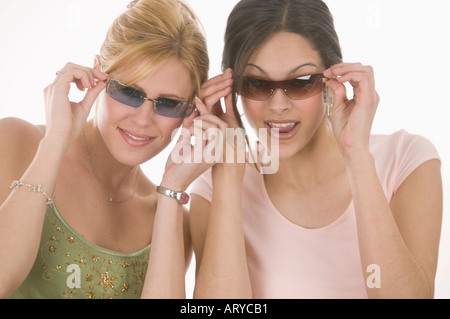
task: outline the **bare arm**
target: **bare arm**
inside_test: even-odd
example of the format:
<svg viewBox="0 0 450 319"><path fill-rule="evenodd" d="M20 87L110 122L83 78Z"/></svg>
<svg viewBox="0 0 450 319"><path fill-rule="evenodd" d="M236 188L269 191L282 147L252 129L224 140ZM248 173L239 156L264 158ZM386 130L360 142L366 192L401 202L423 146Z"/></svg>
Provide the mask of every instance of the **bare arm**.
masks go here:
<svg viewBox="0 0 450 319"><path fill-rule="evenodd" d="M190 220L192 239L197 265L197 274L194 298L251 298L252 294L246 256L242 212L242 187L245 168L245 163L239 163L237 158L238 150L245 149L245 139L241 136L236 140L227 138L225 141L224 150L228 147L234 150L235 159L224 158L223 163L217 164L212 168L213 188L213 194L211 203L198 196L194 197L191 205ZM238 129L239 125L234 113L232 102L232 72L230 68L223 73L209 80L203 85L201 94L210 112L218 115L231 129ZM222 110L220 102L221 97L225 99L225 114ZM224 156L231 156L225 151ZM239 130L233 131L239 135Z"/></svg>
<svg viewBox="0 0 450 319"><path fill-rule="evenodd" d="M432 298L434 293L434 279L436 271L442 214L442 184L440 172L440 163L436 160L428 161L415 170L401 185L389 204L379 181L373 158L369 151L369 140L371 127L379 101L379 97L375 90L375 82L372 68L356 63L344 63L333 67L323 73L328 77L337 76L337 78L329 81L328 85L333 91L335 99L331 119L334 132L345 161L355 207L361 260L364 274L368 265L377 265L381 274L381 286L377 288L367 288L368 296L372 298ZM347 99L344 85L347 81L352 85L354 92L353 100Z"/></svg>
<svg viewBox="0 0 450 319"><path fill-rule="evenodd" d="M148 268L141 298L176 298L180 299L185 298L185 272L191 256L190 242L186 242L188 238L184 229L184 219L185 213L182 206L176 200L158 193L158 204L155 217L153 229L151 249Z"/></svg>
<svg viewBox="0 0 450 319"><path fill-rule="evenodd" d="M192 251L187 220L187 214L176 200L158 193L158 202L153 229L151 250L149 260L149 265L142 294L142 298L185 298L185 273L192 255ZM201 101L197 101L196 105L201 115L197 118L202 125L193 124L195 113L185 120L182 134L173 151L179 156L178 150L183 149L184 160L180 162L173 162L172 153L167 162L161 185L171 190L178 191L183 191L200 175L214 164L203 161L196 162L194 155L194 148L191 144L191 136L196 129L201 131L204 137L206 129L225 127L225 123L208 113L206 108ZM207 147L214 146L218 141L206 141L202 140L202 151ZM184 153L188 149L191 153Z"/></svg>
<svg viewBox="0 0 450 319"><path fill-rule="evenodd" d="M2 156L0 166L0 178L2 182L0 194L2 203L0 207L0 261L4 266L0 275L1 289L1 297L7 297L13 294L29 273L36 257L39 245L46 208L46 199L42 194L31 192L25 187L18 189L10 190L9 186L13 180L20 180L33 185L41 184L44 191L50 195L54 188L61 157L50 142L43 140L40 144L36 137L38 129L17 120L6 119L0 122L0 133L2 137L8 135L8 139L2 138L1 149ZM34 143L39 144L36 155L30 159L30 154L26 151L21 155L22 149L32 149L36 151ZM27 168L27 161L33 160ZM27 136L28 141L22 138ZM12 264L10 260L16 260Z"/></svg>
<svg viewBox="0 0 450 319"><path fill-rule="evenodd" d="M34 262L38 250L46 208L47 199L43 194L36 192L29 192L25 186L11 190L9 186L14 179L32 185L42 185L42 189L51 196L54 190L59 169L62 159L68 148L82 130L93 103L104 86L103 82L96 83L96 79L103 80L107 77L100 72L69 63L51 85L45 89L47 125L46 135L42 140L42 135L37 128L23 121L12 119L2 120L0 124L0 151L2 155L0 161L0 216L0 261L4 266L3 270L0 275L0 297L7 297L13 294L27 276ZM89 88L83 100L78 103L70 102L68 98L71 82L76 83L79 89Z"/></svg>
<svg viewBox="0 0 450 319"><path fill-rule="evenodd" d="M197 275L194 298L248 298L252 297L245 247L242 213L242 178L240 174L235 168L216 165L213 180L214 193L211 205L202 197L194 196L191 207L191 232L197 264Z"/></svg>
<svg viewBox="0 0 450 319"><path fill-rule="evenodd" d="M357 218L357 226L362 266L365 274L369 265L374 264L379 265L380 277L380 287L366 287L369 298L432 298L434 294L434 280L436 272L441 224L442 214L442 187L440 175L440 163L436 160L425 163L409 176L394 196L389 206L382 190L372 161L368 159L349 169L352 190Z"/></svg>

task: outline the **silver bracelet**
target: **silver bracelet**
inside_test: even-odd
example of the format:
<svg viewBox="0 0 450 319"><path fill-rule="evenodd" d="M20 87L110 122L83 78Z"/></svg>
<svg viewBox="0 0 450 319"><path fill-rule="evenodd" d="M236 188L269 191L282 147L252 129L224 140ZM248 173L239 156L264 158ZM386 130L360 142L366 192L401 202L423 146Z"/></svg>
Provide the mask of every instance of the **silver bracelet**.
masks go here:
<svg viewBox="0 0 450 319"><path fill-rule="evenodd" d="M36 185L33 185L19 181L15 180L17 181L13 181L10 186L10 189L17 189L23 186L28 187L30 192L31 191L32 191L36 193L40 193L44 195L47 200L46 205L48 207L52 206L54 203L53 199L43 190L41 185L40 184Z"/></svg>

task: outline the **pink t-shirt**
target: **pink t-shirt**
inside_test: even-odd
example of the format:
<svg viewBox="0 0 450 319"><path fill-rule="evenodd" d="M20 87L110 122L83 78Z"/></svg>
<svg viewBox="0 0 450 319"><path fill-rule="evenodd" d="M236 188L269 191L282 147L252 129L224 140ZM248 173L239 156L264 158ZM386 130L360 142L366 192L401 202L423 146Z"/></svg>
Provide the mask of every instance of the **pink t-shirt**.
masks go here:
<svg viewBox="0 0 450 319"><path fill-rule="evenodd" d="M371 273L363 272L359 251L354 207L352 202L344 213L336 220L326 227L315 229L307 229L289 221L275 208L266 191L263 176L252 166L248 165L245 172L243 194L243 213L247 258L254 298L367 298L366 287L366 279ZM389 202L396 191L409 174L426 161L439 158L438 152L428 140L420 136L408 134L405 130L389 135L372 135L370 143L370 148L374 158L379 179ZM192 185L190 192L201 196L210 202L212 197L212 187L211 172L207 171Z"/></svg>

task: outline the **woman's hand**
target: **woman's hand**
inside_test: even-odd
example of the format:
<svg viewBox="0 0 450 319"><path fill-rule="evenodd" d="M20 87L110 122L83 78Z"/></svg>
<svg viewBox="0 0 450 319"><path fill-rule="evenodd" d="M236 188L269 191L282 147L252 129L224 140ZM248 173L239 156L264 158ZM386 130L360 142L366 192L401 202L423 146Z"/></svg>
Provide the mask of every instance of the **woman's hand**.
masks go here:
<svg viewBox="0 0 450 319"><path fill-rule="evenodd" d="M341 63L333 66L324 72L324 76L330 78L326 84L332 91L334 95L334 104L332 110L331 121L334 133L337 139L341 151L346 159L350 159L355 153L360 151L367 152L369 149L369 142L372 125L379 102L379 96L375 89L375 84L374 73L372 67L362 65L359 63ZM353 88L354 94L353 99L349 100L346 94L346 89L344 84L348 82Z"/></svg>
<svg viewBox="0 0 450 319"><path fill-rule="evenodd" d="M200 97L206 106L209 112L217 116L225 122L231 128L239 128L239 124L233 109L232 96L233 74L231 69L227 69L224 73L212 78L203 84L200 94ZM225 98L225 113L223 110L221 103L221 98Z"/></svg>
<svg viewBox="0 0 450 319"><path fill-rule="evenodd" d="M201 89L200 98L196 99L195 103L200 115L196 119L194 114L184 121L180 138L170 156L167 162L162 185L170 189L178 191L186 189L195 179L208 169L218 163L237 162L239 152L244 152L244 159L241 164L245 164L245 138L243 130L239 126L233 110L232 99L232 72L230 68L224 73L205 82ZM225 113L220 102L221 98L225 98ZM191 139L194 135L196 139L196 146L191 145ZM233 154L229 153L227 160L227 150L232 150ZM234 158L230 159L232 154Z"/></svg>
<svg viewBox="0 0 450 319"><path fill-rule="evenodd" d="M239 175L242 176L245 169L246 155L246 144L245 131L240 125L237 116L240 116L235 111L233 105L232 89L233 83L233 73L231 69L227 69L224 73L208 80L202 87L200 95L208 111L217 116L226 123L229 129L225 139L223 163L228 163L241 164L233 167L240 167L239 171ZM222 107L221 100L224 97L225 108ZM214 167L224 167L224 165L217 165ZM232 153L225 151L228 150L233 150Z"/></svg>
<svg viewBox="0 0 450 319"><path fill-rule="evenodd" d="M46 132L46 137L50 137L67 148L79 135L82 131L84 127L93 104L99 94L106 86L105 82L107 75L97 70L70 63L68 63L57 75L53 83L46 87L44 91L47 127ZM80 91L87 91L82 101L77 103L69 100L70 84L74 82Z"/></svg>
<svg viewBox="0 0 450 319"><path fill-rule="evenodd" d="M183 191L199 176L221 159L223 146L223 138L226 134L227 124L216 116L210 113L202 101L196 97L195 102L198 111L200 115L195 117L197 115L194 111L191 116L184 120L180 137L169 157L166 163L165 171L161 185L175 191ZM192 138L195 137L195 145L192 145Z"/></svg>

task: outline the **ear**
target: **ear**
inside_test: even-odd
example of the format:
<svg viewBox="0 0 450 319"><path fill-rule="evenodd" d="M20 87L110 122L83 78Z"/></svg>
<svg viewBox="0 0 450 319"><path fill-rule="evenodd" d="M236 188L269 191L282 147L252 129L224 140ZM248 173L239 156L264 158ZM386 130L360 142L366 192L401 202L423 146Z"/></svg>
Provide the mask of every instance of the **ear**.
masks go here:
<svg viewBox="0 0 450 319"><path fill-rule="evenodd" d="M100 57L98 54L94 56L94 69L101 71L100 69L101 65L100 61Z"/></svg>

